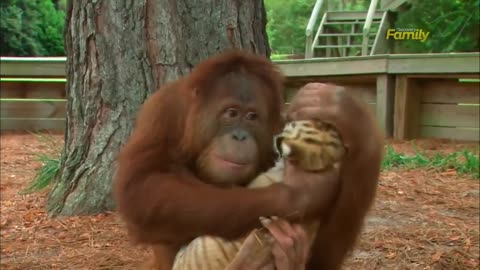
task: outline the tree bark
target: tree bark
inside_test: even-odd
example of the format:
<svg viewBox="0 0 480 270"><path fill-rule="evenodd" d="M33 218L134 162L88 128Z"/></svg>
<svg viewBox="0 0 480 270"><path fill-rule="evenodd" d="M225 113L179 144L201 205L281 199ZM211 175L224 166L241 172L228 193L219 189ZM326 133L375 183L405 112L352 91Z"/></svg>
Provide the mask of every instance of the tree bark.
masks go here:
<svg viewBox="0 0 480 270"><path fill-rule="evenodd" d="M193 66L210 56L227 48L240 48L269 56L270 52L266 31L266 16L263 1L215 0L145 0L141 1L127 0L76 0L69 3L66 17L65 44L67 55L67 84L66 89L68 101L65 142L60 171L47 202L47 209L51 216L92 214L114 209L111 193L112 181L115 170L115 159L119 149L131 132L137 110L147 97L162 85L190 72Z"/></svg>

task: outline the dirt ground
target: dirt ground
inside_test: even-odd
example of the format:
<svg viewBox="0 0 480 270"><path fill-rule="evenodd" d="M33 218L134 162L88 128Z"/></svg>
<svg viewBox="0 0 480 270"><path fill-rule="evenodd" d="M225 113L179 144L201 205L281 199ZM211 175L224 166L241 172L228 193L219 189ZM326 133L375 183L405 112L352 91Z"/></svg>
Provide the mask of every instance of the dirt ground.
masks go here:
<svg viewBox="0 0 480 270"><path fill-rule="evenodd" d="M479 269L479 180L466 176L458 176L455 171L440 172L433 170L418 169L414 170L393 170L382 173L377 198L355 252L350 257L344 269ZM44 208L47 191L24 195L17 193L28 186L41 164L34 161L34 153L48 153L54 151L32 135L1 134L1 216L0 223L1 245L1 269L134 269L137 264L148 257L149 251L144 248L129 243L122 223L114 212L90 217L47 218ZM451 142L426 140L415 143L430 151L441 151L448 152L462 149L466 146L477 150L478 144L456 144ZM396 150L408 153L413 151L410 142L391 142ZM63 136L55 135L54 139L62 146Z"/></svg>

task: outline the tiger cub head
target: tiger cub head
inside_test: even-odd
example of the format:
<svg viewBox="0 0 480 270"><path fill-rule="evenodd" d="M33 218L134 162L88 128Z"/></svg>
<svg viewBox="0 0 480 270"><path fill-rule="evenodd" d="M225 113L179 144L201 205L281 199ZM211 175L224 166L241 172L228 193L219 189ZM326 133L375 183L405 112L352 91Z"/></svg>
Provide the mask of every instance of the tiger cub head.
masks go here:
<svg viewBox="0 0 480 270"><path fill-rule="evenodd" d="M301 120L287 123L282 132L274 138L274 146L275 150L280 157L286 159L295 165L307 171L320 171L328 169L340 161L346 151L341 139L340 135L334 126L320 121Z"/></svg>

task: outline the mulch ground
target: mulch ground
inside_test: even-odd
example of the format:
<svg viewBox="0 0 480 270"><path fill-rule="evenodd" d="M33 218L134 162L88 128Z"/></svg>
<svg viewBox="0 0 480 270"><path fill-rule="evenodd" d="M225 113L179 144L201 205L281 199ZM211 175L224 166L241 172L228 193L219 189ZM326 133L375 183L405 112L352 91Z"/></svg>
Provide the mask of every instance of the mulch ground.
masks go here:
<svg viewBox="0 0 480 270"><path fill-rule="evenodd" d="M479 269L479 180L466 176L460 176L454 171L440 171L423 169L407 170L398 169L382 173L376 202L371 212L356 250L348 260L345 269L443 269L447 270L464 269ZM122 223L114 212L95 216L62 218L48 218L44 210L47 191L24 195L18 194L22 189L26 188L41 165L35 161L34 153L51 153L53 150L32 135L12 134L1 134L1 179L0 183L1 199L1 216L0 220L1 250L0 269L134 269L138 263L148 258L149 251L142 247L134 246L129 242ZM414 143L431 152L441 151L446 152L460 150L466 147L477 149L478 144L465 144L434 140L422 140ZM414 152L410 142L390 142L397 151L409 153ZM53 138L61 145L64 137L56 134Z"/></svg>

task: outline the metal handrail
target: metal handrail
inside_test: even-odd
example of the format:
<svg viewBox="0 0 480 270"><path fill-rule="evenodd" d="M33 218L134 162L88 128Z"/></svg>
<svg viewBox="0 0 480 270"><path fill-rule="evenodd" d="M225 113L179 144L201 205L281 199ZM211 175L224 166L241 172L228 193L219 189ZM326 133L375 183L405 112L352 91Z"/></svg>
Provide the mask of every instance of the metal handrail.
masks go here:
<svg viewBox="0 0 480 270"><path fill-rule="evenodd" d="M312 36L314 29L318 16L318 15L323 4L323 0L316 0L316 2L313 9L306 28L306 41L305 54L305 58L310 58L314 55L312 53L313 51L313 40Z"/></svg>
<svg viewBox="0 0 480 270"><path fill-rule="evenodd" d="M385 42L384 37L382 34L385 29L384 29L387 24L387 17L388 13L386 12L385 12L382 17L374 42L369 55L375 55L377 52L378 47L381 42L383 43ZM387 53L384 51L380 53ZM383 39L383 40L380 39L384 38Z"/></svg>
<svg viewBox="0 0 480 270"><path fill-rule="evenodd" d="M378 0L371 0L367 14L365 23L363 29L362 53L362 55L367 55L368 53L368 42L371 26L376 9L378 2Z"/></svg>

